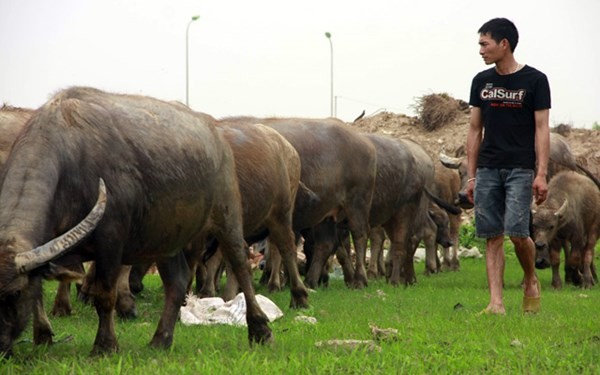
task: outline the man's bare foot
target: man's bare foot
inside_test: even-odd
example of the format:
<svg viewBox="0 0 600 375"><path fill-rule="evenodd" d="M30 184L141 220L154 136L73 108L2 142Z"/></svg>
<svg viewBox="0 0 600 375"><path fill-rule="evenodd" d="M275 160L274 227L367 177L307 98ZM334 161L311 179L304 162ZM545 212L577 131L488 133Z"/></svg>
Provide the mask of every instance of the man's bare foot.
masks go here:
<svg viewBox="0 0 600 375"><path fill-rule="evenodd" d="M478 315L505 315L506 313L504 306L492 306L490 305L484 309L477 314Z"/></svg>
<svg viewBox="0 0 600 375"><path fill-rule="evenodd" d="M531 298L540 297L541 295L541 290L539 280L537 277L529 283L523 282L524 296L527 297Z"/></svg>

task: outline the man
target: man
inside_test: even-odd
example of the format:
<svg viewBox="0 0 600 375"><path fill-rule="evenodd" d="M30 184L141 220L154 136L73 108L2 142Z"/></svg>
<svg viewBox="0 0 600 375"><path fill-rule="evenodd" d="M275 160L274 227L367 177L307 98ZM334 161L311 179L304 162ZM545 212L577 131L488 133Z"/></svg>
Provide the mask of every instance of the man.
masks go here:
<svg viewBox="0 0 600 375"><path fill-rule="evenodd" d="M467 138L468 177L467 197L475 206L475 220L477 236L486 238L486 267L490 298L489 305L480 313L489 314L505 314L502 291L505 263L503 243L505 234L511 239L524 274L523 284L524 292L522 310L528 313L537 313L540 309L541 288L534 269L535 253L534 243L529 236L530 212L533 194L538 205L546 199L547 189L546 177L549 154L549 124L550 92L547 76L532 67L517 62L513 54L518 42L518 31L512 22L503 18L496 18L485 23L479 30L480 53L486 65L494 64L494 67L481 72L473 78L470 97L471 115Z"/></svg>

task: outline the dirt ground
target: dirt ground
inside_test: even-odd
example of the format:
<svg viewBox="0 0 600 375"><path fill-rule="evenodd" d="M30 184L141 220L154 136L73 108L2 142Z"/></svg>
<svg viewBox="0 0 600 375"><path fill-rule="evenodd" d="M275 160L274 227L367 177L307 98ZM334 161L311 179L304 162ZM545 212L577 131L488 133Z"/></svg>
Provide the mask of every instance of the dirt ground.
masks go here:
<svg viewBox="0 0 600 375"><path fill-rule="evenodd" d="M369 117L365 117L355 122L350 125L362 131L372 133L379 133L399 138L409 138L419 142L436 161L440 151L444 150L449 154L459 147L466 144L466 139L469 117L468 110L460 110L452 121L433 130L429 130L424 126L419 117L412 117L402 114L387 112L381 112ZM600 176L600 131L596 130L573 128L564 125L552 129L561 133L568 141L573 153L583 163L589 165L596 175Z"/></svg>

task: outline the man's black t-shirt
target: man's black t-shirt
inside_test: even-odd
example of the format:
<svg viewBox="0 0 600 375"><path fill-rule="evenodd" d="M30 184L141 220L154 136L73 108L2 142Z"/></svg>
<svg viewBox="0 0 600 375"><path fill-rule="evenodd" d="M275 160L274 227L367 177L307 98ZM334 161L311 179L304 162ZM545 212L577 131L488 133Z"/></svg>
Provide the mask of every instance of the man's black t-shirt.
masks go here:
<svg viewBox="0 0 600 375"><path fill-rule="evenodd" d="M538 110L549 109L551 105L549 84L546 75L532 67L525 66L517 72L506 75L501 75L493 68L481 72L474 77L472 84L469 104L480 108L484 127L483 138L478 159L477 167L500 168L522 168L535 169L536 156L535 151L535 121L534 112Z"/></svg>

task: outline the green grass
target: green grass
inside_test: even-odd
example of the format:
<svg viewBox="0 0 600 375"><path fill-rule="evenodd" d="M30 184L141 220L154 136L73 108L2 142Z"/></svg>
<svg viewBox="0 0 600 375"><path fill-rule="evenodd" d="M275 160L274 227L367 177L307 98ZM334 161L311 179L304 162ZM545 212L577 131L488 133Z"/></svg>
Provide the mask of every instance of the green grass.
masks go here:
<svg viewBox="0 0 600 375"><path fill-rule="evenodd" d="M505 289L506 316L476 316L488 303L484 259L462 259L460 272L423 276L423 264L417 264L418 282L414 287L393 287L382 281L372 281L364 290L348 290L341 280L332 280L329 287L310 294L311 309L300 311L287 309L290 297L288 290L271 294L259 286L258 292L271 298L284 312L284 317L270 324L276 341L268 346L249 346L246 329L227 326L187 326L177 323L174 346L166 351L149 349L148 344L156 327L162 307L162 291L158 276L150 275L145 279L146 289L137 300L140 316L136 321L116 322L120 351L117 355L95 357L89 356L97 326L97 317L93 308L74 301L74 316L51 319L58 343L48 347L33 347L31 329L26 331L15 348L15 356L0 365L1 374L155 374L377 374L488 373L567 374L576 373L591 374L600 372L600 287L584 290L568 286L557 292L550 288L551 270L538 271L543 288L542 313L525 317L520 311L522 292L519 286L522 275L516 259L509 250L507 254ZM382 351L317 348L316 341L335 339L371 339L370 323L382 328L396 328L399 332L398 341L378 343ZM294 317L300 314L315 316L319 322L315 325L294 322ZM48 311L56 289L55 282L46 285Z"/></svg>

